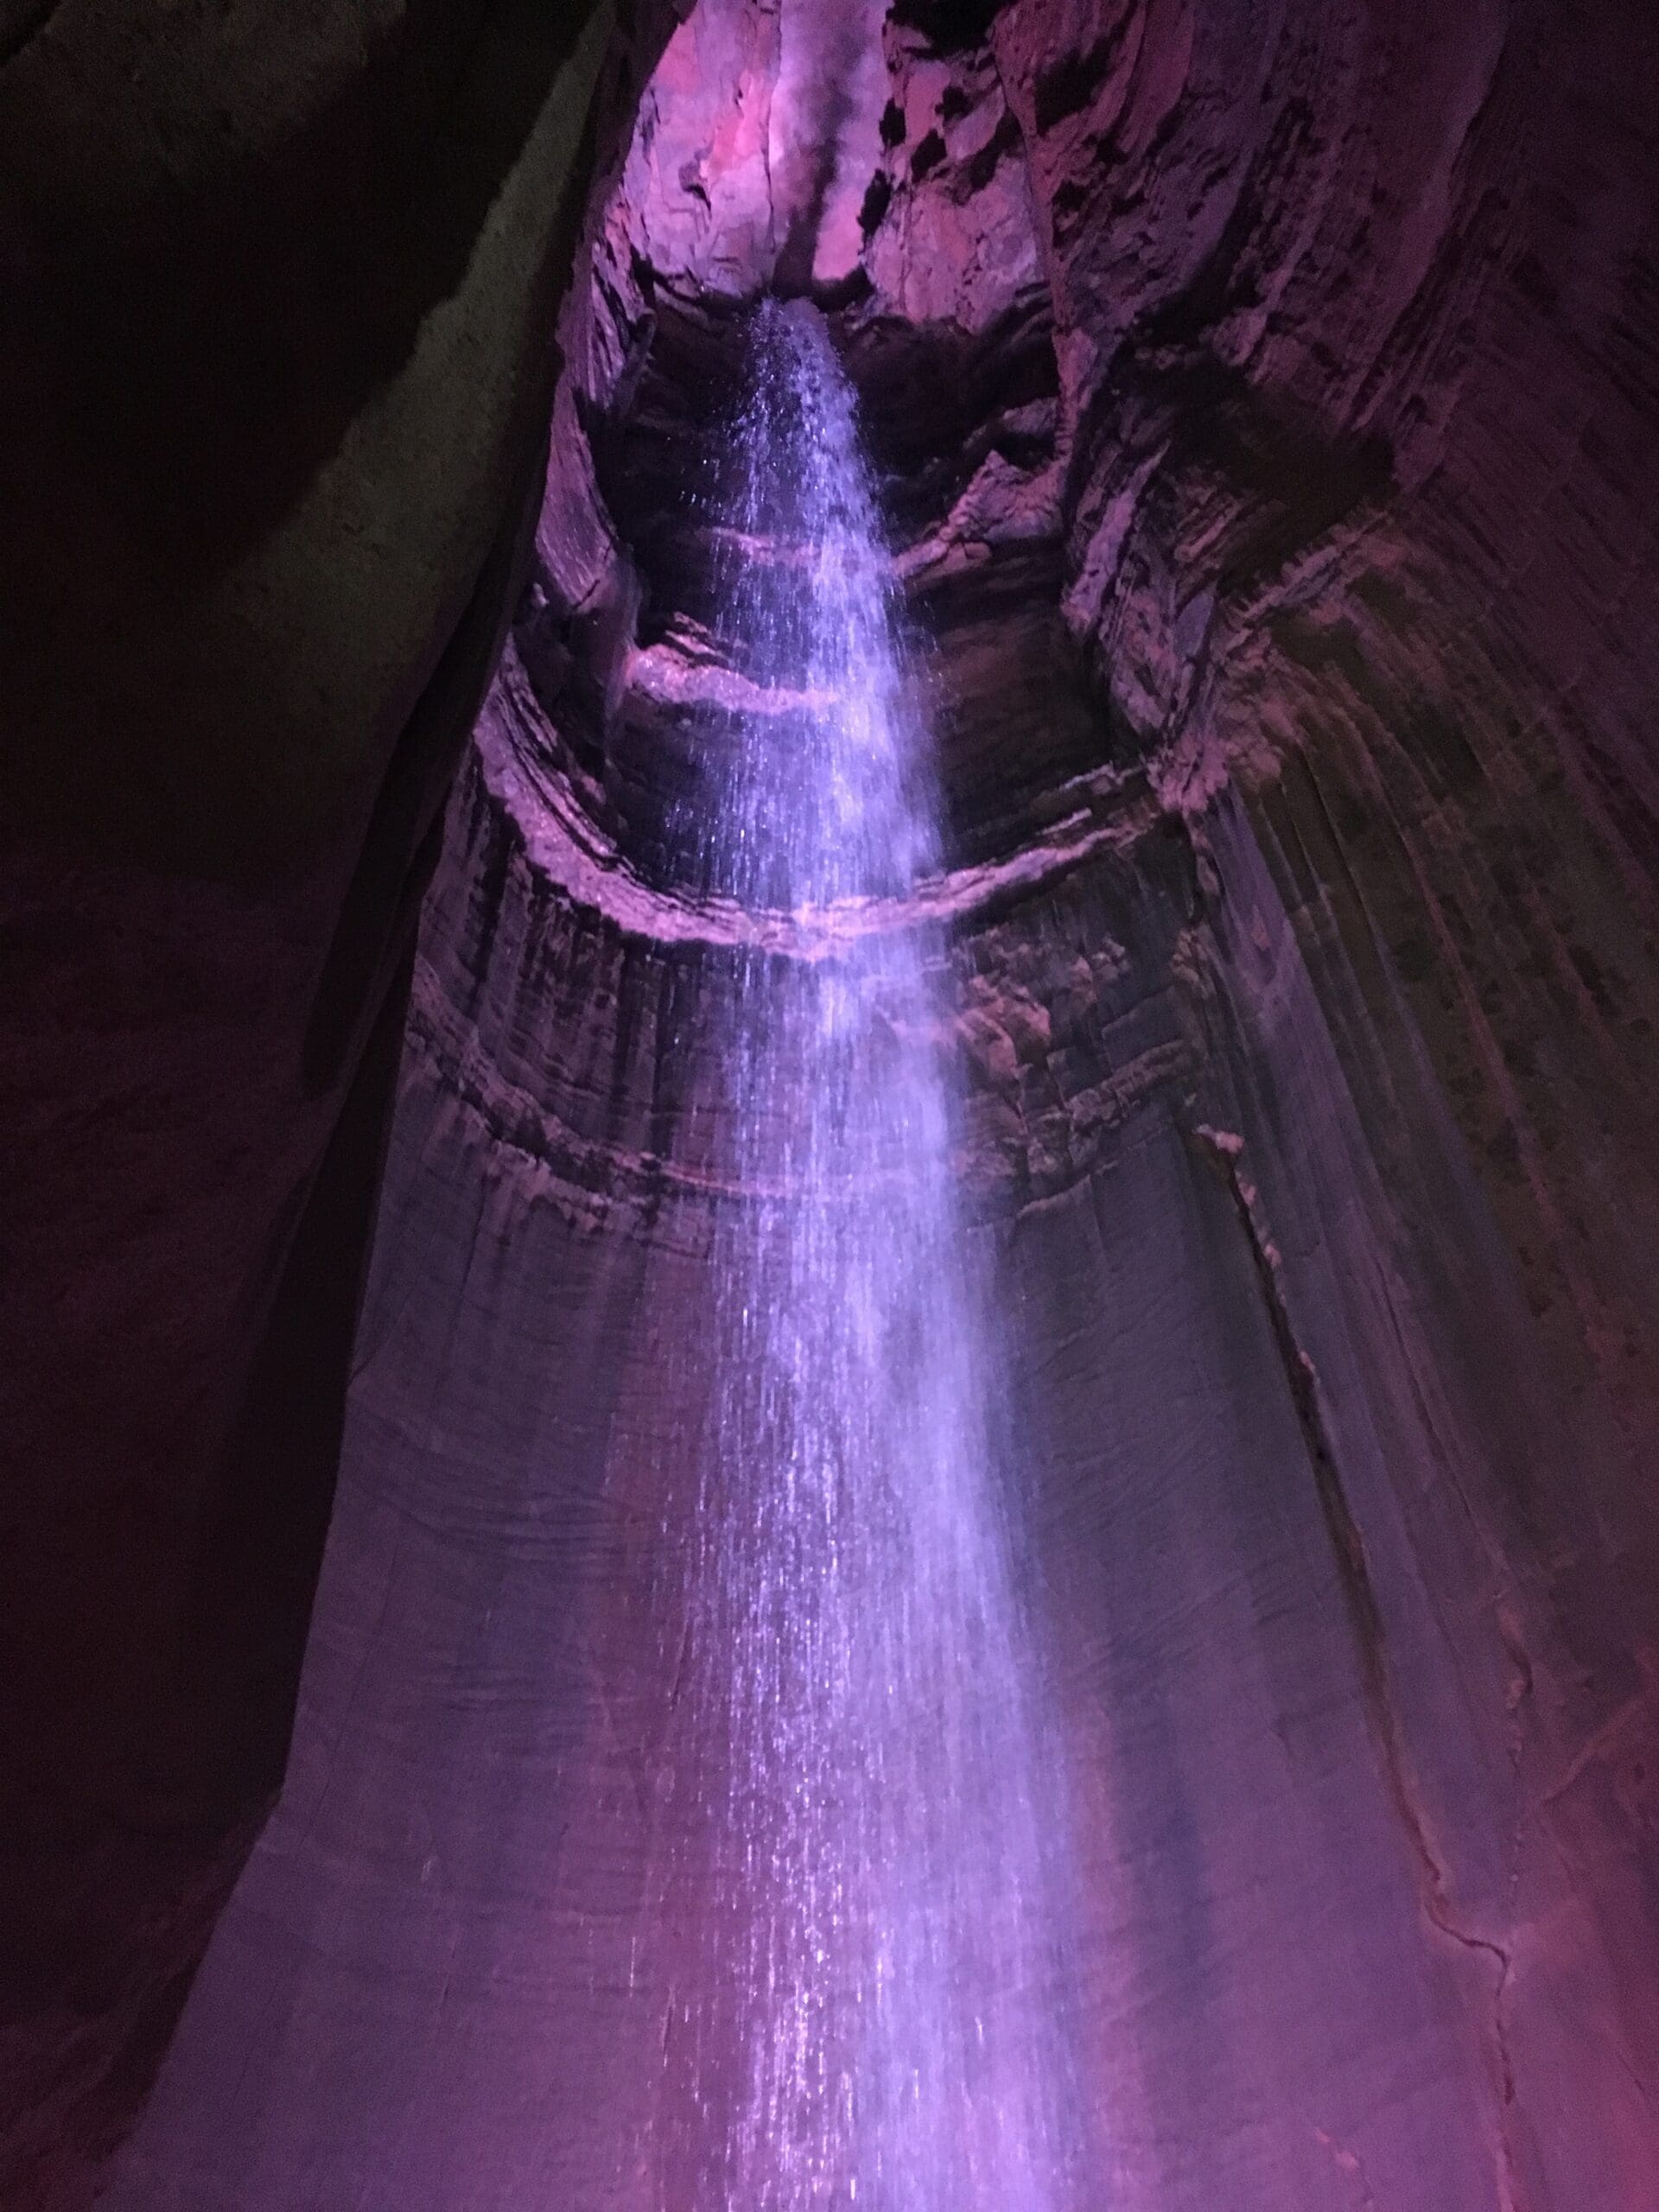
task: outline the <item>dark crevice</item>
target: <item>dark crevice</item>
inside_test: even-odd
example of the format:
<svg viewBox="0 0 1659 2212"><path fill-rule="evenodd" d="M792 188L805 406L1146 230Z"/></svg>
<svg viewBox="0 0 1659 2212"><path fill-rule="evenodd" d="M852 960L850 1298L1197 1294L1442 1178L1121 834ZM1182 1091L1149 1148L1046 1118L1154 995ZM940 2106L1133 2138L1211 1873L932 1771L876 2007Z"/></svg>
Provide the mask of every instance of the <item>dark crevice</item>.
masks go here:
<svg viewBox="0 0 1659 2212"><path fill-rule="evenodd" d="M946 153L944 138L938 130L929 131L918 144L912 159L911 175L912 182L920 182L944 163Z"/></svg>
<svg viewBox="0 0 1659 2212"><path fill-rule="evenodd" d="M935 54L947 55L984 46L1005 0L894 0L890 19L896 27L919 31Z"/></svg>
<svg viewBox="0 0 1659 2212"><path fill-rule="evenodd" d="M861 235L867 240L872 237L881 223L892 201L893 188L891 178L883 171L878 171L872 177L861 206L860 224Z"/></svg>
<svg viewBox="0 0 1659 2212"><path fill-rule="evenodd" d="M1003 159L1021 150L1023 143L1018 123L1011 112L1004 111L989 140L969 161L965 172L969 188L975 192L982 191L989 185Z"/></svg>

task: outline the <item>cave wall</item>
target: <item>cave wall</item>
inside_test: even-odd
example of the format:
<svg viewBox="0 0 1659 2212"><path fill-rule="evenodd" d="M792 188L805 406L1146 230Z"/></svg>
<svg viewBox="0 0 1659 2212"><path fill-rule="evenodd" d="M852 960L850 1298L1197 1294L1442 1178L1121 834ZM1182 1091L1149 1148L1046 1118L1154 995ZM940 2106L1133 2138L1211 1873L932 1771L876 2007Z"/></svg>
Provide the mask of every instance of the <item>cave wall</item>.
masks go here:
<svg viewBox="0 0 1659 2212"><path fill-rule="evenodd" d="M1659 81L1659 34L1644 10L1478 7L1452 25L1411 6L1217 10L1006 9L990 32L1046 213L1070 464L1071 613L1179 805L1236 779L1317 973L1342 949L1368 1008L1332 1027L1393 1034L1398 999L1429 1052L1557 1358L1593 1370L1650 1434L1651 1065L1654 785L1644 725L1655 675L1647 604L1655 470L1652 94Z"/></svg>
<svg viewBox="0 0 1659 2212"><path fill-rule="evenodd" d="M711 938L656 944L560 890L511 812L510 755L494 731L462 791L428 927L337 1515L286 1792L225 1919L113 2203L486 2205L532 2194L590 2204L669 2202L683 2111L671 1980L696 1918L667 1877L690 1808L667 1789L674 1673L664 1650L664 1563L689 1538L671 1478L709 1362L706 1256L719 1174L731 948ZM1192 861L1182 842L1155 832L1151 852L1126 852L964 936L954 956L1010 1007L1025 981L1071 979L1052 1067L1029 1050L1017 1077L973 1029L982 1236L997 1246L1022 1397L1024 1511L1046 1574L1084 1801L1090 2012L1077 2022L1127 2204L1248 2203L1321 2205L1357 2141L1383 2181L1411 2178L1423 2204L1495 2204L1478 2011L1465 2003L1462 1956L1424 1938L1413 1870L1380 1777L1307 1454L1228 1188L1183 1128L1179 1076L1192 1065L1170 965L1192 906ZM1014 1094L1048 1087L1064 1065L1074 1109L1027 1137ZM585 1045L549 1099L545 1067L578 1017ZM1410 2093L1375 2127L1376 2083L1405 2072Z"/></svg>
<svg viewBox="0 0 1659 2212"><path fill-rule="evenodd" d="M6 1018L0 1048L6 1584L0 1730L0 2196L22 2207L79 2205L142 2096L218 1907L278 1783L337 1457L350 1344L392 1092L418 906L448 787L495 656L537 496L556 361L548 340L582 209L586 118L613 11L480 0L324 8L288 24L259 10L62 4L0 9L0 892ZM625 48L618 47L611 93L630 112Z"/></svg>
<svg viewBox="0 0 1659 2212"><path fill-rule="evenodd" d="M1583 18L1497 0L1454 18L1407 5L1009 0L1000 9L903 0L882 35L886 86L798 10L702 2L643 111L661 140L614 139L567 306L549 480L507 650L451 811L413 989L340 1487L287 1782L210 1955L111 2202L160 2206L485 2205L533 2191L588 2205L642 2204L672 2175L675 2099L686 2093L668 1993L690 1908L661 1878L675 1812L657 1788L669 1721L655 1640L656 1552L675 1426L696 1387L699 1273L717 1189L726 952L706 919L648 881L651 823L699 647L695 532L666 512L690 410L719 384L724 311L755 283L812 289L859 379L917 621L942 661L955 854L953 982L985 1241L1006 1286L1027 1531L1072 1745L1088 1891L1077 2019L1113 2199L1123 2212L1631 2212L1659 2176L1649 2054L1659 2039L1656 1903L1653 647L1655 98L1659 35L1635 4ZM223 1103L223 1128L258 1128L238 1246L222 1210L168 1266L274 1284L270 1067L292 1065L350 874L283 906L110 878L111 990L194 972L272 1052L196 1039L182 1096ZM113 1556L109 1512L90 1525L92 1579L61 1573L99 1608L178 1582ZM144 1355L130 1270L93 1340L121 1334L136 1373L119 1422L176 1371ZM234 1510L215 1585L257 1593L258 1515ZM418 665L400 645L363 689L322 683L342 730ZM296 1458L246 1427L228 1472L321 1470L327 1433ZM218 1902L210 1872L185 1932L149 1941L132 1972L189 1957ZM354 912L383 925L405 879L398 865L362 874ZM262 635L353 633L349 594ZM361 1201L379 1122L372 1101L337 1186ZM376 479L442 531L442 505L401 461ZM219 1315L193 1340L200 1375L257 1323ZM773 185L772 136L806 118L815 156ZM181 1893L212 1855L187 1832L151 1895ZM178 1554L130 1488L123 1542ZM53 858L37 880L84 914L95 891ZM173 1244L170 1135L148 1186ZM221 696L158 660L157 700ZM105 1682L52 1709L125 1715ZM315 758L271 724L272 775ZM36 2099L35 2141L86 2129ZM335 1091L293 1155L308 1173ZM187 1432L226 1433L168 1387ZM453 381L430 387L429 416L454 411Z"/></svg>
<svg viewBox="0 0 1659 2212"><path fill-rule="evenodd" d="M951 950L978 1224L1007 1319L1017 1512L1052 1649L1083 1876L1072 2028L1114 2207L1541 2207L1640 2203L1656 2148L1639 2076L1654 2005L1640 1857L1621 1810L1563 1767L1563 1726L1592 1717L1526 1507L1580 1444L1539 1376L1520 1278L1425 1071L1414 1147L1437 1205L1406 1214L1379 1179L1294 936L1241 805L1230 799L1193 836L1154 817L1046 881L965 906ZM672 1563L692 1540L677 1471L713 1365L707 1268L715 1210L730 1205L732 938L582 876L518 769L534 696L509 661L458 798L427 921L337 1511L284 1795L226 1913L111 2202L115 2206L487 2205L535 2194L595 2205L672 2202L693 2101L675 1993L698 1913L675 1877L696 1812L675 1758Z"/></svg>
<svg viewBox="0 0 1659 2212"><path fill-rule="evenodd" d="M1330 1470L1320 1485L1372 1717L1430 1925L1472 1950L1492 1998L1486 2061L1506 2183L1517 2203L1643 2202L1651 2192L1655 1796L1653 925L1650 626L1653 430L1654 24L1638 10L1473 10L1453 29L1408 9L1104 11L1010 9L991 28L1048 225L1069 455L1070 617L1143 745L1155 785L1195 825L1206 913L1224 950L1205 963L1203 1033L1218 1064L1198 1090L1274 1306L1305 1429Z"/></svg>

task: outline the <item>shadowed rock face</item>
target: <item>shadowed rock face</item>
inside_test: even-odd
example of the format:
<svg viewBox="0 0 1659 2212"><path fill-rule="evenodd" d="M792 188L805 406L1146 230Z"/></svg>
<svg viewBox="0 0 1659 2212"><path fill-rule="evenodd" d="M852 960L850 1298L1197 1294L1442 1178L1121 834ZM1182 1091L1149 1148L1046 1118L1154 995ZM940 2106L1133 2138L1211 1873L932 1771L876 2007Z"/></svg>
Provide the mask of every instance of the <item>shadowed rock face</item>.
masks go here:
<svg viewBox="0 0 1659 2212"><path fill-rule="evenodd" d="M21 1071L35 1132L21 1300L31 1536L22 1635L77 1655L25 1719L61 1719L17 1834L61 1927L12 1999L32 2199L80 2203L256 1819L289 1688L333 1462L326 1353L342 1363L401 1004L395 918L478 673L512 616L450 810L410 997L356 1381L285 1791L219 1923L161 2083L110 2201L149 2208L655 2206L676 1925L658 1874L675 1811L654 1794L673 1681L653 1615L667 1527L660 1469L694 1411L674 1351L706 1294L712 1210L731 1199L731 1096L719 1052L736 950L766 925L692 894L666 832L730 683L705 524L685 494L717 467L743 303L764 287L811 293L831 316L883 476L949 805L950 1006L971 1102L961 1162L1004 1295L1021 1439L1020 1510L1072 1747L1089 1907L1073 2025L1117 2171L1098 2200L1116 2212L1633 2212L1659 2194L1659 1518L1650 515L1659 492L1657 32L1638 5L1548 9L1106 0L881 10L705 0L670 41L640 25L605 108L599 168L560 325L542 508L515 588L510 487L525 471L452 442L470 341L426 385L383 463L353 449L337 482L392 487L397 522L360 534L347 500L279 573L199 555L186 592L99 491L151 658L125 815L91 751L83 804L28 792ZM334 448L291 399L272 442L233 414L213 434L260 474L193 471L190 525L238 550L308 513L296 454ZM179 1621L206 1617L213 1745L235 1779L181 1796L132 1713L181 1712L168 1663ZM73 435L137 467L130 425L187 389L169 355L109 416L88 399ZM139 657L100 645L67 682L108 753ZM538 328L528 243L479 307L478 329ZM474 593L354 867L391 740ZM229 722L258 734L259 776L213 798ZM284 1267L303 1319L250 1367ZM388 373L336 364L342 424ZM238 855L293 832L304 868ZM111 1102L66 1134L59 1101Z"/></svg>
<svg viewBox="0 0 1659 2212"><path fill-rule="evenodd" d="M555 368L548 341L582 214L585 117L612 28L609 9L486 0L315 9L287 27L257 10L69 5L0 10L0 919L5 1013L0 1049L0 1425L4 1440L6 1600L0 1609L0 2199L22 2207L79 2205L143 2094L213 1917L279 1779L335 1467L352 1333L397 1057L416 918L444 804L511 607L518 541L533 524ZM619 41L595 143L623 126L669 23L647 8L634 63Z"/></svg>

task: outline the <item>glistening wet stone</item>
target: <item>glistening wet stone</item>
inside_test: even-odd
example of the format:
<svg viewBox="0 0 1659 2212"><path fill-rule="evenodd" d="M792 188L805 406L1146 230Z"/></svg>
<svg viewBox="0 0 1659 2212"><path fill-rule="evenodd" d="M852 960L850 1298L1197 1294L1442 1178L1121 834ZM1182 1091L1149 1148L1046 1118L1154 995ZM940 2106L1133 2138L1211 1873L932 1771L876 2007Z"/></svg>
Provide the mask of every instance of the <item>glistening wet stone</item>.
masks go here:
<svg viewBox="0 0 1659 2212"><path fill-rule="evenodd" d="M1039 1662L1019 1599L994 1417L1003 1372L995 1318L971 1266L952 1159L957 1120L940 950L927 926L880 927L874 913L938 865L938 800L925 728L908 704L886 556L848 382L817 314L768 302L754 318L753 391L734 429L724 598L734 653L768 703L709 747L683 827L706 884L794 919L800 957L748 952L724 1060L741 1191L716 1222L709 1313L680 1353L716 1376L691 1462L696 1534L669 1645L687 1654L673 1782L706 1795L688 1847L712 1868L713 1907L676 1995L692 2071L687 2157L701 2208L783 2212L848 2204L887 2212L1052 2212L1071 2201L1076 2101L1059 2014L1066 1831L1058 1764L1046 1745Z"/></svg>

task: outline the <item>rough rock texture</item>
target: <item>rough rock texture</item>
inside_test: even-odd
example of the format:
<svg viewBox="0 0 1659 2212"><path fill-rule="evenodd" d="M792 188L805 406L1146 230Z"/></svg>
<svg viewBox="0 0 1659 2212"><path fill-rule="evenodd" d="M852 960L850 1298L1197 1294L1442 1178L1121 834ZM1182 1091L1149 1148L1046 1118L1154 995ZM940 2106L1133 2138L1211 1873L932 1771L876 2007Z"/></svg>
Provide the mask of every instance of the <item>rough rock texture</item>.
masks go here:
<svg viewBox="0 0 1659 2212"><path fill-rule="evenodd" d="M1652 948L1655 787L1644 722L1656 675L1649 625L1656 440L1655 173L1649 118L1659 78L1659 29L1640 7L1605 9L1588 25L1559 10L1481 6L1448 27L1427 8L1052 8L1033 2L1001 11L992 37L1046 214L1068 467L1069 611L1173 804L1193 810L1230 774L1241 782L1282 893L1323 975L1339 941L1368 1000L1348 1023L1392 1033L1394 984L1433 1061L1556 1355L1590 1368L1646 1423L1655 1376L1640 1356L1654 1232Z"/></svg>
<svg viewBox="0 0 1659 2212"><path fill-rule="evenodd" d="M1204 1032L1217 1068L1198 1093L1271 1303L1304 1428L1326 1461L1321 1495L1390 1793L1418 1869L1425 1925L1463 1949L1467 2003L1487 1999L1484 2135L1507 2202L1628 2205L1656 2188L1655 1567L1654 791L1645 719L1656 675L1649 625L1656 480L1652 105L1659 42L1645 13L1488 8L1446 23L1413 10L1111 10L1014 5L992 35L1047 219L1067 469L1068 619L1104 674L1163 798L1198 826L1206 911L1227 951L1205 985ZM1377 2202L1392 2192L1361 2153Z"/></svg>
<svg viewBox="0 0 1659 2212"><path fill-rule="evenodd" d="M861 387L937 709L952 831L950 999L970 1105L963 1166L1007 1294L1022 1518L1057 1657L1089 1876L1077 2044L1110 2152L1097 2202L1113 2212L1630 2212L1659 2199L1659 1539L1654 1073L1653 513L1659 512L1658 30L1637 0L1583 12L1496 0L1459 12L1366 0L1032 0L873 12L701 0L591 206L535 550L429 905L339 1498L285 1793L229 1908L111 2203L122 2212L448 2212L543 2202L657 2212L677 2062L668 2004L679 1905L658 1875L676 1812L658 1785L671 1682L655 1634L675 1439L696 1393L709 1210L732 1202L721 1033L734 941L768 925L688 894L664 826L723 675L702 525L683 490L717 459L740 302L766 283L820 299ZM236 966L228 922L196 954Z"/></svg>

